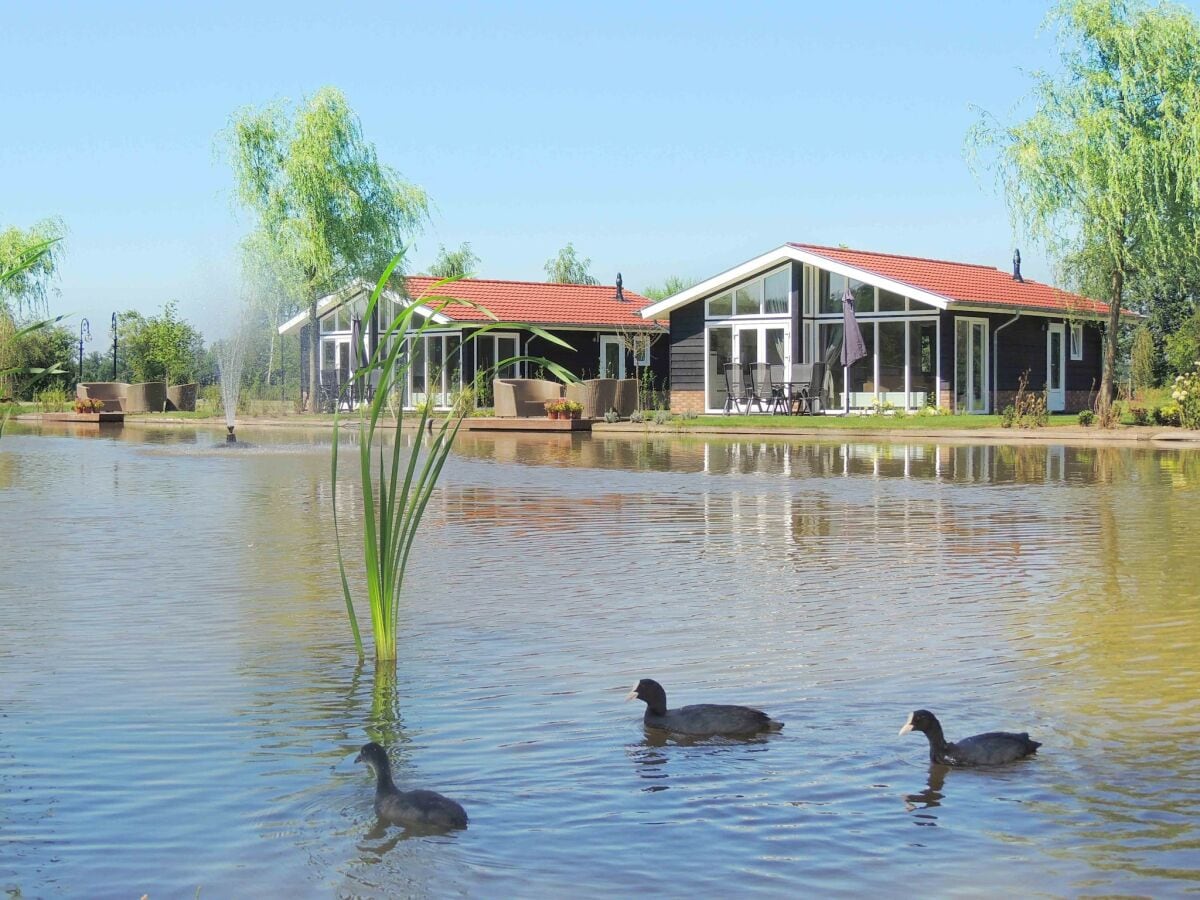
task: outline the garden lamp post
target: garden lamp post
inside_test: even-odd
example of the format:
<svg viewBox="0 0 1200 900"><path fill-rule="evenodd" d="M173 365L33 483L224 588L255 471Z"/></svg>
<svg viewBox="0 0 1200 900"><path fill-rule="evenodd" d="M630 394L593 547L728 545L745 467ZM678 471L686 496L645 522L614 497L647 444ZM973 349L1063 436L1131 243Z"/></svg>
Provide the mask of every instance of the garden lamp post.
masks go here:
<svg viewBox="0 0 1200 900"><path fill-rule="evenodd" d="M88 318L82 318L80 325L79 350L79 381L83 382L83 356L85 339L91 341L90 324Z"/></svg>
<svg viewBox="0 0 1200 900"><path fill-rule="evenodd" d="M112 381L116 383L117 377L117 313L114 311L112 315L111 325L113 337L112 364Z"/></svg>

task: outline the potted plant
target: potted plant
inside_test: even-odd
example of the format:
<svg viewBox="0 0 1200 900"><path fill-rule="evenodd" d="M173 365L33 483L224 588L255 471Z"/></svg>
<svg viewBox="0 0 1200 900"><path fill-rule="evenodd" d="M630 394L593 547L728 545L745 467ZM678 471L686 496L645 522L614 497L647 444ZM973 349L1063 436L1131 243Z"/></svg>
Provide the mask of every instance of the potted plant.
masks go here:
<svg viewBox="0 0 1200 900"><path fill-rule="evenodd" d="M583 404L577 401L567 400L562 400L562 410L565 418L576 419L580 419L583 409Z"/></svg>
<svg viewBox="0 0 1200 900"><path fill-rule="evenodd" d="M560 405L562 401L557 399L545 401L544 406L548 419L556 419L560 418Z"/></svg>

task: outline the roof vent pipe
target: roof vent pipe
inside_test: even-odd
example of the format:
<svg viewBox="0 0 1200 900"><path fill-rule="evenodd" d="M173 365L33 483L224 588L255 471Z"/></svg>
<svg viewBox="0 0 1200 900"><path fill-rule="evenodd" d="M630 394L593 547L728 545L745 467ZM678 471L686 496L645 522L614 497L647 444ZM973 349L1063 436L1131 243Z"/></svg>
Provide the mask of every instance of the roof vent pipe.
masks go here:
<svg viewBox="0 0 1200 900"><path fill-rule="evenodd" d="M618 271L616 278L616 301L625 303L626 299L623 293L623 282L621 273Z"/></svg>
<svg viewBox="0 0 1200 900"><path fill-rule="evenodd" d="M1020 270L1021 260L1019 249L1014 249L1013 260L1013 273L1012 277L1014 281L1023 282L1023 278Z"/></svg>

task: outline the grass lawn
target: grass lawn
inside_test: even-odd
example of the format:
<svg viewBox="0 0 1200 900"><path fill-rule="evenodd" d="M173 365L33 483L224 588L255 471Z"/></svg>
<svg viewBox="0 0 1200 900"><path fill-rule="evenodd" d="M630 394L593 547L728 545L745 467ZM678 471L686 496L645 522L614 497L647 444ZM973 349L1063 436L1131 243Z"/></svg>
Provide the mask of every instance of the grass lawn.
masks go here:
<svg viewBox="0 0 1200 900"><path fill-rule="evenodd" d="M747 429L766 431L783 428L874 431L881 430L975 430L1001 427L1001 417L996 415L884 416L831 416L713 415L681 420L674 420L674 424L690 427ZM1073 414L1050 415L1049 427L1078 426L1078 417Z"/></svg>

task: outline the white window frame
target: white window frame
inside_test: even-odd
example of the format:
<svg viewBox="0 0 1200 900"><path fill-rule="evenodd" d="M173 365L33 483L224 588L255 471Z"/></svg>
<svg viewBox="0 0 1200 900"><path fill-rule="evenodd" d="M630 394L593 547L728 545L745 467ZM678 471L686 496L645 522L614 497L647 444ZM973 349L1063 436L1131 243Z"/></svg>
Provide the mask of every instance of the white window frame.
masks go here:
<svg viewBox="0 0 1200 900"><path fill-rule="evenodd" d="M634 364L635 368L642 368L650 366L650 359L651 335L647 334L633 334L632 339Z"/></svg>
<svg viewBox="0 0 1200 900"><path fill-rule="evenodd" d="M951 411L955 414L991 414L991 400L990 379L992 362L991 355L991 321L985 317L957 316L952 317L952 339L954 343L953 382L951 398L953 402ZM957 323L961 321L967 323L969 335L973 325L983 324L982 354L983 364L981 376L983 389L981 393L984 407L980 410L959 410L957 404L959 394L957 378L959 369L958 360Z"/></svg>
<svg viewBox="0 0 1200 900"><path fill-rule="evenodd" d="M625 377L626 348L624 339L618 335L603 334L599 338L598 377L603 378L608 377L605 371L605 357L606 347L616 345L618 349L616 378L621 379Z"/></svg>
<svg viewBox="0 0 1200 900"><path fill-rule="evenodd" d="M792 295L790 281L790 262L763 272L750 279L731 286L705 299L705 320L722 321L734 319L741 321L755 319L790 319L792 312ZM765 282L767 278L780 272L789 272L789 283L787 293L787 307L785 311L777 313L765 313ZM758 310L751 313L736 313L736 295L738 291L753 286L758 297ZM712 313L711 308L712 301L726 295L730 296L731 313Z"/></svg>
<svg viewBox="0 0 1200 900"><path fill-rule="evenodd" d="M1071 361L1081 361L1083 358L1083 327L1082 323L1069 323L1069 339L1070 351L1069 356Z"/></svg>

